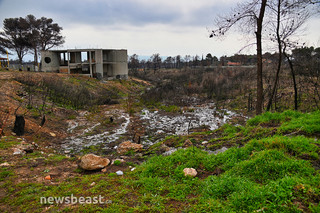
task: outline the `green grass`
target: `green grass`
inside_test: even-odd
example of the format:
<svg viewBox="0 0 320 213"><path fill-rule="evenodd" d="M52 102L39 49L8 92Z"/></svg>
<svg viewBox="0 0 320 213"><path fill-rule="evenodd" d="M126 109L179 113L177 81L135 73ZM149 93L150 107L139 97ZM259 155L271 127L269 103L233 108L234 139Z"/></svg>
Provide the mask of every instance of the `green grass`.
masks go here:
<svg viewBox="0 0 320 213"><path fill-rule="evenodd" d="M295 111L289 110L281 113L277 112L275 113L267 112L261 115L259 115L247 121L247 126L268 125L279 125L278 133L287 133L296 131L300 131L307 134L320 134L320 111L316 111L308 113L303 113Z"/></svg>
<svg viewBox="0 0 320 213"><path fill-rule="evenodd" d="M94 196L101 195L112 202L105 205L76 205L72 206L56 205L51 206L51 211L74 212L289 212L319 212L320 190L320 175L318 166L320 161L320 144L316 137L318 132L319 111L306 114L290 111L280 113L266 113L249 120L247 126L235 126L227 124L217 130L194 134L187 136L169 136L160 143L155 144L149 153L153 155L140 165L132 172L126 170L123 176L118 176L114 173L105 174L101 173L94 173L86 174L79 170L74 177L70 178L55 185L48 185L41 183L29 183L21 182L13 185L12 180L15 176L13 170L1 168L0 177L7 194L0 201L6 203L19 212L28 211L40 212L49 205L39 203L40 197L58 196ZM181 146L187 138L195 145L186 149L180 149L169 156L155 155L156 151L163 143L175 147ZM216 148L226 143L235 145L219 155L209 154L201 149L202 138L211 138L208 145ZM183 169L189 167L196 169L199 174L195 177L184 177ZM53 155L48 162L62 162L66 157L58 155ZM89 147L86 151L94 151L99 147ZM290 134L297 132L301 135ZM115 161L115 165L122 162ZM92 181L97 184L91 186Z"/></svg>
<svg viewBox="0 0 320 213"><path fill-rule="evenodd" d="M7 149L12 147L21 143L21 140L19 140L15 137L13 136L9 136L7 137L1 137L0 140L0 149Z"/></svg>
<svg viewBox="0 0 320 213"><path fill-rule="evenodd" d="M310 202L315 206L311 207L316 209L316 198L320 196L318 182L320 178L319 172L314 169L310 161L302 159L307 157L313 160L319 160L318 154L319 150L318 146L314 144L314 140L301 136L291 138L282 136L276 136L258 140L252 140L248 144L241 148L232 148L218 155L208 155L207 153L196 148L181 149L169 156L157 156L153 157L140 166L135 172L137 179L135 185L139 188L141 193L156 193L162 195L166 198L181 200L194 195L200 203L197 207L201 209L211 208L215 211L232 212L247 211L251 212L256 210L263 209L268 212L299 212L299 205L297 205L297 199L308 209ZM201 171L212 172L219 167L223 172L220 176L211 175L204 179L183 177L182 170L187 167L191 167ZM207 207L211 202L220 205ZM202 201L207 199L208 203ZM299 189L304 187L304 191Z"/></svg>

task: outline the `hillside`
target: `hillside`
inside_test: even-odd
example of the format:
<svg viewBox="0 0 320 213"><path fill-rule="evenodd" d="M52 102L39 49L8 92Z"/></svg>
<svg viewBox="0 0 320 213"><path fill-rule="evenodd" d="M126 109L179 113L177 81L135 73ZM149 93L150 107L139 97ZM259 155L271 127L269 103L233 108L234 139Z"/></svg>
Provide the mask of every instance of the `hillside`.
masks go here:
<svg viewBox="0 0 320 213"><path fill-rule="evenodd" d="M154 97L161 91L164 97L169 96L168 85L158 87L151 83L134 78L124 81L115 81L101 82L94 79L77 76L55 74L5 71L0 71L0 125L4 127L0 140L0 212L199 212L320 212L320 157L320 111L305 113L288 110L281 113L265 113L259 116L249 118L242 110L228 109L197 96L179 100L181 105L171 105ZM79 166L80 158L88 153L92 153L110 159L110 164L103 169L88 171ZM16 115L23 115L25 119L24 135L18 136L13 131ZM130 141L144 148L133 148L119 153L119 148L124 141ZM195 177L185 176L183 170L192 167L197 173ZM78 199L73 204L72 199ZM48 200L52 196L52 203Z"/></svg>

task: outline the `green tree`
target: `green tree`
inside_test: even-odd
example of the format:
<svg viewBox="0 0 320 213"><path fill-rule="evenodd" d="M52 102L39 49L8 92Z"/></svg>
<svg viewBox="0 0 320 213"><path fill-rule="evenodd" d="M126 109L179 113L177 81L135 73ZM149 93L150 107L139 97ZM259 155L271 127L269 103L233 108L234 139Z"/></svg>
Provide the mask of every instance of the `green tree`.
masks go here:
<svg viewBox="0 0 320 213"><path fill-rule="evenodd" d="M0 38L4 47L15 52L17 54L19 61L20 65L22 64L23 58L27 53L31 45L30 44L28 40L28 24L24 18L20 17L21 18L10 18L4 19L3 24L3 32L0 32Z"/></svg>
<svg viewBox="0 0 320 213"><path fill-rule="evenodd" d="M34 60L37 65L38 61L38 53L42 50L48 50L56 46L62 45L65 41L63 36L61 34L62 28L50 18L43 17L38 19L34 16L30 14L23 18L6 18L3 22L3 32L0 32L0 40L2 45L10 50L14 51L17 55L19 59L19 63L22 64L23 58L28 52L28 50L32 50L34 54Z"/></svg>

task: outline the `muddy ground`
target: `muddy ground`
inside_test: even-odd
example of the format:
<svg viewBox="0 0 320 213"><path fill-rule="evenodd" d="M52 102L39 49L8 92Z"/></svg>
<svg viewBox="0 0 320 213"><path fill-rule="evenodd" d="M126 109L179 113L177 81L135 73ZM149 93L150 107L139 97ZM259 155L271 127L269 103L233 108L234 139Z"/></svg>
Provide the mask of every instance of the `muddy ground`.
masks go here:
<svg viewBox="0 0 320 213"><path fill-rule="evenodd" d="M1 163L9 163L19 177L18 181L44 182L48 184L56 184L71 177L88 173L78 169L78 164L79 157L87 153L99 154L112 160L122 159L127 163L119 165L112 165L107 168L108 173L120 170L129 170L132 166L142 163L150 153L149 147L161 141L169 135L180 135L185 136L193 132L214 130L229 120L235 119L239 122L244 122L246 117L227 110L216 109L214 104L210 103L194 104L183 107L179 111L170 112L154 108L150 110L140 106L133 113L128 110L128 102L125 97L116 104L101 105L92 110L76 110L55 105L49 102L47 104L46 119L44 125L40 126L43 117L33 110L27 108L28 96L25 86L15 80L15 75L22 74L18 72L1 72L0 73L0 115L3 122L2 143L15 141L12 146L0 150ZM144 144L144 152L136 154L119 155L116 150L120 143L128 140L137 143ZM22 136L18 136L12 131L16 114L25 116L25 132ZM14 148L19 147L22 143L33 146L32 152L14 155ZM110 82L124 94L129 92L130 88L126 87L120 82ZM167 142L166 146L156 151L159 154L167 152L175 148L176 144L171 144ZM136 79L129 80L137 82L144 88L152 86L150 83ZM32 96L34 103L41 102L41 97ZM197 140L211 140L206 136L199 136ZM44 178L50 174L50 181Z"/></svg>

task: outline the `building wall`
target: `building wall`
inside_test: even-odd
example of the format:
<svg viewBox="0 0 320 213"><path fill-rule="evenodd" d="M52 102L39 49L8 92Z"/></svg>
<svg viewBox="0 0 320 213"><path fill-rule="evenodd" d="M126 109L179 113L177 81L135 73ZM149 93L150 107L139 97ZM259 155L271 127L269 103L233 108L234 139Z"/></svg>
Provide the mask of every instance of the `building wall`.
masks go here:
<svg viewBox="0 0 320 213"><path fill-rule="evenodd" d="M49 51L41 51L41 63L42 65L41 70L45 72L57 72L62 71L65 73L67 68L70 73L70 68L74 70L81 73L81 67L89 67L89 70L93 73L91 74L99 79L127 79L128 77L127 50L100 49L81 49L77 50L71 49L73 50ZM60 53L64 53L68 54L68 66L60 66ZM88 61L84 62L81 57L81 52L87 52L89 55L91 52L93 59L92 57L90 61L90 56L88 56ZM76 69L80 70L80 71L75 70Z"/></svg>
<svg viewBox="0 0 320 213"><path fill-rule="evenodd" d="M115 52L115 56L114 59L116 63L114 64L114 68L113 77L116 78L127 79L128 77L128 61L127 50L119 50Z"/></svg>
<svg viewBox="0 0 320 213"><path fill-rule="evenodd" d="M59 54L57 52L47 51L42 51L41 54L41 70L45 72L59 72L60 65L59 58Z"/></svg>

